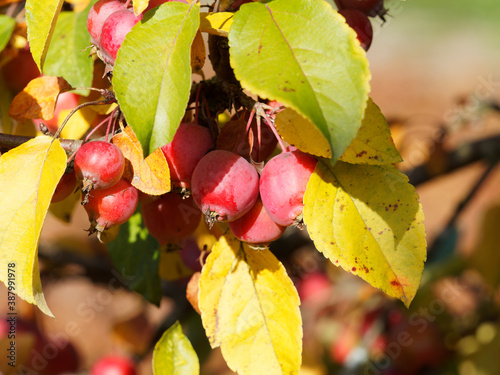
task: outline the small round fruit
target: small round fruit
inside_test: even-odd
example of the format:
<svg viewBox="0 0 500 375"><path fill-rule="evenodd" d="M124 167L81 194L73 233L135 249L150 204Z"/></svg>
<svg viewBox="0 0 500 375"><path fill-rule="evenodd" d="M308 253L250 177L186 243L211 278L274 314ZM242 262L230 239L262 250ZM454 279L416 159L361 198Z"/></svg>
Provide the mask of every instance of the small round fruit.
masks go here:
<svg viewBox="0 0 500 375"><path fill-rule="evenodd" d="M111 14L120 10L126 9L124 3L118 0L100 0L93 5L88 14L87 23L87 28L89 33L91 37L91 43L99 47L100 43L99 44L102 28L105 21Z"/></svg>
<svg viewBox="0 0 500 375"><path fill-rule="evenodd" d="M215 150L204 156L197 165L193 173L191 187L194 200L205 216L207 222L212 225L214 221L234 221L250 210L257 200L259 188L259 177L255 168L242 157L231 152L223 150Z"/></svg>
<svg viewBox="0 0 500 375"><path fill-rule="evenodd" d="M102 57L106 63L113 65L117 56L117 53L123 42L127 34L131 31L132 27L142 19L143 14L135 15L133 9L124 9L113 13L109 16L108 16L103 25L99 44Z"/></svg>
<svg viewBox="0 0 500 375"><path fill-rule="evenodd" d="M209 129L200 125L187 123L181 123L174 136L172 141L161 148L167 160L169 166L171 182L175 185L186 188L190 188L192 174L196 166L201 159L213 145L212 137Z"/></svg>
<svg viewBox="0 0 500 375"><path fill-rule="evenodd" d="M363 49L368 50L372 42L373 36L373 29L370 21L367 16L363 13L357 10L353 9L343 9L338 12L346 19L346 23L356 32L358 41Z"/></svg>
<svg viewBox="0 0 500 375"><path fill-rule="evenodd" d="M74 192L76 188L76 176L73 170L70 172L64 173L57 185L54 193L52 197L51 203L55 203L64 200Z"/></svg>
<svg viewBox="0 0 500 375"><path fill-rule="evenodd" d="M136 368L134 362L130 359L126 357L116 356L107 356L102 358L95 362L90 371L90 375L137 375Z"/></svg>
<svg viewBox="0 0 500 375"><path fill-rule="evenodd" d="M123 174L125 166L125 160L121 151L118 147L108 142L100 141L92 141L82 145L76 153L74 165L76 175L83 180L83 192L86 193L93 189L105 189L110 187L117 183L121 178Z"/></svg>
<svg viewBox="0 0 500 375"><path fill-rule="evenodd" d="M368 16L372 17L379 16L383 16L386 12L384 5L384 0L335 0L337 5L340 10L345 9L354 9L360 11Z"/></svg>
<svg viewBox="0 0 500 375"><path fill-rule="evenodd" d="M151 235L157 239L161 246L177 243L194 232L200 221L201 213L192 198L183 198L174 192L170 192L162 196L158 199L152 202L142 205L142 212L144 223Z"/></svg>
<svg viewBox="0 0 500 375"><path fill-rule="evenodd" d="M2 77L8 88L17 94L25 88L30 81L40 76L40 72L37 65L34 60L28 46L17 51L17 55L3 65L1 69Z"/></svg>
<svg viewBox="0 0 500 375"><path fill-rule="evenodd" d="M90 234L96 231L101 232L109 228L114 225L119 225L124 223L132 216L136 209L138 202L138 193L137 189L124 179L120 179L116 184L109 188L100 190L94 190L89 194L88 203L84 206L91 223Z"/></svg>
<svg viewBox="0 0 500 375"><path fill-rule="evenodd" d="M253 244L256 244L266 246L271 242L279 238L284 232L286 228L274 222L269 215L264 207L260 198L259 198L249 212L238 219L228 223L229 227L233 233L239 240Z"/></svg>
<svg viewBox="0 0 500 375"><path fill-rule="evenodd" d="M260 193L263 204L272 219L277 223L284 226L288 226L295 223L300 225L303 206L303 197L310 177L315 168L317 161L313 156L304 153L298 150L295 150L282 153L270 159L262 171L260 179Z"/></svg>

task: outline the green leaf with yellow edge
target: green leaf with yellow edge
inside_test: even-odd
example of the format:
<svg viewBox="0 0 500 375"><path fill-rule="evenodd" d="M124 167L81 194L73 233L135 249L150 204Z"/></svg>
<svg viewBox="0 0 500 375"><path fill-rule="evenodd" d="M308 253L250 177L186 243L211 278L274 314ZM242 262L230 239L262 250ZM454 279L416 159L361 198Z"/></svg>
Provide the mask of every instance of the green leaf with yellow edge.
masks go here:
<svg viewBox="0 0 500 375"><path fill-rule="evenodd" d="M30 303L37 305L41 311L52 317L54 317L46 303L42 290L38 264L38 243L41 229L53 194L57 184L65 171L67 158L65 152L58 141L46 136L39 136L11 150L0 157L0 204L2 211L0 218L0 280L8 287L7 269L15 269L15 293L21 298ZM15 267L8 267L9 263L14 263Z"/></svg>
<svg viewBox="0 0 500 375"><path fill-rule="evenodd" d="M26 11L25 16L28 33L28 40L33 58L40 70L42 72L50 42L56 25L58 16L64 2L64 0L46 0L42 1L38 0L27 0L25 7Z"/></svg>
<svg viewBox="0 0 500 375"><path fill-rule="evenodd" d="M360 128L356 137L345 151L339 160L354 164L362 164L377 165L392 164L401 162L402 158L394 143L386 120L379 108L370 97L368 101L366 111Z"/></svg>
<svg viewBox="0 0 500 375"><path fill-rule="evenodd" d="M227 37L229 34L229 30L233 22L234 12L217 12L215 13L200 13L200 31L215 35Z"/></svg>
<svg viewBox="0 0 500 375"><path fill-rule="evenodd" d="M322 0L276 0L267 4L251 3L243 5L235 15L229 34L230 61L236 76L244 88L262 97L279 101L311 121L321 132L329 142L333 160L339 158L355 137L364 114L368 97L370 73L365 52L357 41L355 32L345 23L345 19L333 10L331 6Z"/></svg>
<svg viewBox="0 0 500 375"><path fill-rule="evenodd" d="M267 248L259 251L253 249L229 235L225 235L215 244L203 268L200 281L199 304L203 325L212 347L221 347L222 353L229 367L240 375L253 374L298 374L301 362L302 334L298 294L283 266Z"/></svg>
<svg viewBox="0 0 500 375"><path fill-rule="evenodd" d="M158 375L197 375L201 372L198 358L189 339L184 334L180 324L177 320L168 330L166 330L160 339L156 344L153 353L153 374Z"/></svg>
<svg viewBox="0 0 500 375"><path fill-rule="evenodd" d="M400 299L407 307L411 303L419 286L426 256L426 245L423 213L413 186L408 183L408 178L391 165L379 166L350 164L338 161L335 166L324 160L320 160L308 184L304 199L304 219L310 236L319 250L336 265L358 276L389 295Z"/></svg>
<svg viewBox="0 0 500 375"><path fill-rule="evenodd" d="M143 148L145 157L158 148L171 141L184 115L190 94L191 80L191 45L199 26L199 7L196 3L187 4L176 2L169 2L159 6L154 12L147 12L145 17L128 33L118 53L114 68L113 84L118 102L128 122L133 129Z"/></svg>
<svg viewBox="0 0 500 375"><path fill-rule="evenodd" d="M7 44L11 37L13 31L16 24L16 21L11 17L4 15L0 15L0 52L5 48Z"/></svg>

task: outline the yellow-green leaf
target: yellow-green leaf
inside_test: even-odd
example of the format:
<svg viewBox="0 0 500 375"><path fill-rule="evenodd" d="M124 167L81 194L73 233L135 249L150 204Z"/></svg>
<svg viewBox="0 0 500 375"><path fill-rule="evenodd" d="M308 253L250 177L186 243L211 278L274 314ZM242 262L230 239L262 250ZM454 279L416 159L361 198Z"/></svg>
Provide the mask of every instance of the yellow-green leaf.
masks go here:
<svg viewBox="0 0 500 375"><path fill-rule="evenodd" d="M370 97L368 101L367 106L361 127L358 132L356 137L339 160L355 164L361 164L380 165L398 163L402 161L401 156L395 146L387 123L378 106L377 106Z"/></svg>
<svg viewBox="0 0 500 375"><path fill-rule="evenodd" d="M408 183L408 178L392 166L355 165L337 161L335 166L324 160L320 160L308 184L304 200L304 219L310 236L319 250L336 265L360 277L389 295L401 299L407 307L414 297L419 286L426 256L426 245L423 213L413 186Z"/></svg>
<svg viewBox="0 0 500 375"><path fill-rule="evenodd" d="M58 16L64 2L64 0L46 0L42 1L38 0L27 0L25 7L26 11L25 15L28 32L28 41L30 45L30 50L37 65L42 73L43 71L43 67L48 49L57 21Z"/></svg>
<svg viewBox="0 0 500 375"><path fill-rule="evenodd" d="M188 338L184 334L180 324L177 320L169 329L165 331L160 340L156 343L153 355L153 374L158 375L198 375L200 371L199 360Z"/></svg>
<svg viewBox="0 0 500 375"><path fill-rule="evenodd" d="M220 346L224 357L229 367L240 375L251 374L298 374L301 361L302 335L298 295L283 266L268 249L258 251L250 248L233 237L227 235L221 237L212 250L203 269L200 281L199 304L204 328L213 348Z"/></svg>
<svg viewBox="0 0 500 375"><path fill-rule="evenodd" d="M230 12L219 12L215 13L200 13L200 31L215 35L223 36L228 37L229 33L230 26L232 25L234 13Z"/></svg>
<svg viewBox="0 0 500 375"><path fill-rule="evenodd" d="M46 136L39 136L0 156L0 204L2 211L0 218L0 280L8 286L7 268L9 263L15 263L15 293L21 298L28 302L37 305L46 315L53 316L45 301L42 290L37 257L39 236L55 187L63 174L66 167L66 154L58 141Z"/></svg>

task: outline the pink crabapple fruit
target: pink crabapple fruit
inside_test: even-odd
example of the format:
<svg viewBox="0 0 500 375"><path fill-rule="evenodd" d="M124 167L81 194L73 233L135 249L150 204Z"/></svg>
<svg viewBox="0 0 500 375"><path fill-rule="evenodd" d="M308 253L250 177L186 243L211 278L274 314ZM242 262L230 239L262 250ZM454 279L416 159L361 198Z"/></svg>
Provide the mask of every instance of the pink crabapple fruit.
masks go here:
<svg viewBox="0 0 500 375"><path fill-rule="evenodd" d="M174 192L170 192L162 196L153 202L142 204L141 210L145 226L153 237L157 239L161 246L169 244L175 244L191 234L195 231L200 221L201 213L191 197L183 199L181 196Z"/></svg>
<svg viewBox="0 0 500 375"><path fill-rule="evenodd" d="M137 375L135 363L130 358L119 356L111 355L103 357L96 362L95 362L90 371L90 375Z"/></svg>
<svg viewBox="0 0 500 375"><path fill-rule="evenodd" d="M198 206L205 215L205 219L209 225L213 225L214 221L234 221L250 210L257 200L258 195L259 177L255 168L241 156L225 150L215 150L207 154L200 160L193 173L191 186L193 198Z"/></svg>
<svg viewBox="0 0 500 375"><path fill-rule="evenodd" d="M61 178L57 185L54 193L52 197L51 203L56 203L61 201L65 199L69 196L75 191L77 179L73 169L71 172L65 172Z"/></svg>
<svg viewBox="0 0 500 375"><path fill-rule="evenodd" d="M228 223L229 227L233 233L239 240L253 244L264 246L277 239L283 234L286 228L274 222L269 215L264 207L260 198L258 198L255 204L248 212L238 219L235 220Z"/></svg>
<svg viewBox="0 0 500 375"><path fill-rule="evenodd" d="M193 172L196 166L201 159L213 145L212 137L209 129L200 125L187 123L181 123L174 136L173 140L161 148L167 160L169 167L171 180L173 184L185 188L189 188Z"/></svg>
<svg viewBox="0 0 500 375"><path fill-rule="evenodd" d="M87 23L87 28L89 33L91 37L91 43L99 47L100 47L100 38L103 25L107 18L112 14L118 11L126 9L124 2L117 0L99 0L93 5L88 14Z"/></svg>
<svg viewBox="0 0 500 375"><path fill-rule="evenodd" d="M261 174L260 181L260 193L263 204L272 219L277 223L284 226L288 226L294 224L300 224L303 207L303 198L309 179L315 168L317 161L314 157L298 150L284 152L270 159L264 167Z"/></svg>
<svg viewBox="0 0 500 375"><path fill-rule="evenodd" d="M368 50L372 42L373 34L373 29L370 21L367 16L363 13L357 10L353 9L343 9L338 12L345 18L347 24L356 32L358 41L359 41L362 48L366 51Z"/></svg>
<svg viewBox="0 0 500 375"><path fill-rule="evenodd" d="M114 185L109 188L100 190L94 190L89 194L88 203L84 206L89 218L91 225L89 232L93 233L98 230L98 237L100 237L100 233L114 225L119 225L124 223L132 216L136 209L138 202L138 190L127 181L125 179L121 179Z"/></svg>

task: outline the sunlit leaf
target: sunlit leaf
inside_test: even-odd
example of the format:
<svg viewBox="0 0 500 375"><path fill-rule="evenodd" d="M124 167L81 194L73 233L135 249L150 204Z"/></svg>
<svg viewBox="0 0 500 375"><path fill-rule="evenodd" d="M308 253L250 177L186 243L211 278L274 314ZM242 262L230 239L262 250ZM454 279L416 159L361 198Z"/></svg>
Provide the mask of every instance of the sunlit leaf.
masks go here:
<svg viewBox="0 0 500 375"><path fill-rule="evenodd" d="M360 277L389 295L401 299L407 307L411 302L419 286L426 256L426 245L423 213L413 186L408 183L408 178L391 165L384 166L358 165L339 162L334 166L322 159L318 164L308 184L304 200L304 219L310 236L319 250L336 265Z"/></svg>
<svg viewBox="0 0 500 375"><path fill-rule="evenodd" d="M9 111L9 115L16 120L27 119L39 119L50 120L54 115L54 111L57 98L61 91L71 88L66 81L59 77L43 76L34 79L28 84L24 90L17 94L11 104Z"/></svg>
<svg viewBox="0 0 500 375"><path fill-rule="evenodd" d="M134 12L137 16L138 15L144 11L148 6L149 4L149 0L133 0L133 6Z"/></svg>
<svg viewBox="0 0 500 375"><path fill-rule="evenodd" d="M227 37L229 34L229 30L233 21L234 13L230 12L218 12L214 13L200 13L200 31L215 35L223 36Z"/></svg>
<svg viewBox="0 0 500 375"><path fill-rule="evenodd" d="M183 334L181 324L177 321L163 334L161 338L156 344L153 353L153 374L158 375L198 375L200 372L199 360L188 338Z"/></svg>
<svg viewBox="0 0 500 375"><path fill-rule="evenodd" d="M213 348L220 346L224 357L229 367L240 375L251 374L298 374L301 361L302 335L298 295L283 266L268 249L256 251L231 236L223 236L214 247L203 268L200 282L199 303L203 324L208 338Z"/></svg>
<svg viewBox="0 0 500 375"><path fill-rule="evenodd" d="M35 61L41 72L44 72L43 69L48 49L57 21L58 16L64 2L64 0L46 0L42 1L38 0L27 0L25 7L26 10L25 15L28 31L28 40L31 52Z"/></svg>
<svg viewBox="0 0 500 375"><path fill-rule="evenodd" d="M113 143L120 148L125 158L131 162L133 171L132 185L144 193L151 195L161 195L169 192L171 188L169 168L165 157L160 148L144 159L141 146L131 127L126 127L124 132L119 133L113 137Z"/></svg>
<svg viewBox="0 0 500 375"><path fill-rule="evenodd" d="M10 39L13 31L16 24L16 21L11 17L4 15L0 15L0 51L2 51L5 47Z"/></svg>
<svg viewBox="0 0 500 375"><path fill-rule="evenodd" d="M53 316L46 303L42 290L38 264L38 243L41 229L53 194L57 184L65 171L67 158L65 152L58 141L46 136L39 136L3 154L0 158L0 204L2 211L0 218L0 280L8 287L7 269L15 269L15 293L21 298L39 307L41 311L48 315ZM15 267L7 266L11 263L15 263Z"/></svg>
<svg viewBox="0 0 500 375"><path fill-rule="evenodd" d="M321 0L275 0L267 4L255 3L245 4L235 13L229 36L231 63L236 77L244 88L261 97L276 100L293 109L311 121L321 132L329 142L333 159L338 159L354 138L361 124L368 98L370 74L365 52L360 46L354 31L345 24L345 20L325 2Z"/></svg>
<svg viewBox="0 0 500 375"><path fill-rule="evenodd" d="M176 2L169 2L159 6L156 11L136 24L126 38L118 52L114 70L113 83L118 102L127 120L140 142L146 156L172 140L184 114L190 94L191 78L191 45L199 26L199 7L196 3L187 4Z"/></svg>
<svg viewBox="0 0 500 375"><path fill-rule="evenodd" d="M72 139L79 139L84 136L98 116L98 114L89 107L84 107L73 114L65 125L61 133L61 138ZM61 110L58 115L57 122L59 128L73 109L68 109L66 110Z"/></svg>

